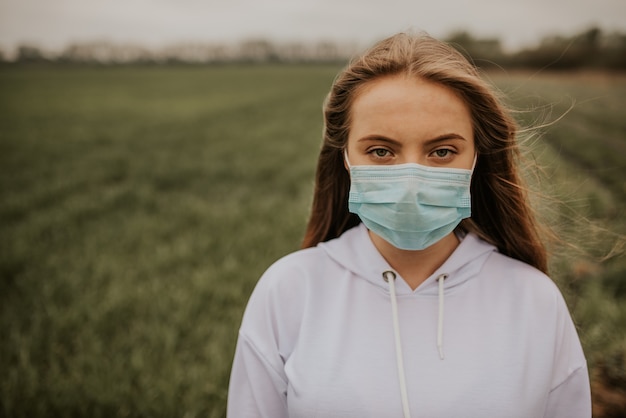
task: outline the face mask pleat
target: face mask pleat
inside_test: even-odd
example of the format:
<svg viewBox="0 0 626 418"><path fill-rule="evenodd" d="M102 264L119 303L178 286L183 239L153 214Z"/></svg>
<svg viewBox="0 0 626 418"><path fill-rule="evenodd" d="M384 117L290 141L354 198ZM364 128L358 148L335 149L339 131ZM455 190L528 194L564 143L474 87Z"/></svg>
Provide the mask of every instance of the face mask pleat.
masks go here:
<svg viewBox="0 0 626 418"><path fill-rule="evenodd" d="M350 166L351 185L348 204L350 212L357 214L368 228L398 248L410 250L420 250L428 247L452 232L461 221L471 215L471 204L470 189L472 170L454 168L428 167L413 163L387 166L374 166L370 165Z"/></svg>

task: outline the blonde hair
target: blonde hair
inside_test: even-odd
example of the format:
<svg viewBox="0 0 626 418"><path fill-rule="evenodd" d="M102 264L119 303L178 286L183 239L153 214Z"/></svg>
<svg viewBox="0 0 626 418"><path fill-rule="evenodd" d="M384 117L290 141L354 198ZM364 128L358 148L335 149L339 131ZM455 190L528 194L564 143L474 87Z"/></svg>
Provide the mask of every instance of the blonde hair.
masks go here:
<svg viewBox="0 0 626 418"><path fill-rule="evenodd" d="M302 247L306 248L339 236L346 230L360 223L359 218L348 211L347 202L350 183L349 175L343 164L343 151L346 146L350 125L350 109L355 98L366 83L384 76L403 74L438 83L452 90L467 103L470 108L478 157L471 185L472 205L472 217L461 222L461 228L473 232L495 245L502 253L527 263L547 273L547 252L540 238L539 229L518 169L519 150L516 139L517 125L492 88L482 79L473 65L460 53L452 47L425 34L414 35L401 33L377 43L361 56L353 60L336 78L324 104L324 137L317 167L313 204Z"/></svg>

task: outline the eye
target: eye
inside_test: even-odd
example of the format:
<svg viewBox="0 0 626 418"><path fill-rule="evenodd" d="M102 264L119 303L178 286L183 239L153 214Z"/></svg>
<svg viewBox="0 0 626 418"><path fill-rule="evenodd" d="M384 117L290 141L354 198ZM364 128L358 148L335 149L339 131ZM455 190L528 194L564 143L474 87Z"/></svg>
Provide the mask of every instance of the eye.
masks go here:
<svg viewBox="0 0 626 418"><path fill-rule="evenodd" d="M440 148L436 150L434 150L431 154L431 156L437 159L442 160L447 160L445 161L452 159L455 153L457 153L453 150L448 148Z"/></svg>
<svg viewBox="0 0 626 418"><path fill-rule="evenodd" d="M384 148L375 148L367 152L375 158L382 159L387 158L391 156L391 152L388 150Z"/></svg>

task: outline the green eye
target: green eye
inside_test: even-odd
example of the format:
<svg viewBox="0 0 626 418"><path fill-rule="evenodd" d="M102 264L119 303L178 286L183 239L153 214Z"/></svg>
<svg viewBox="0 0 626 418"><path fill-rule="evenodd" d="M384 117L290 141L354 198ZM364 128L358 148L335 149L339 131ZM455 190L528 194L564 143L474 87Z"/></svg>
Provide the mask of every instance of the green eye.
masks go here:
<svg viewBox="0 0 626 418"><path fill-rule="evenodd" d="M376 157L383 158L388 156L389 155L389 151L385 149L376 149L372 151Z"/></svg>
<svg viewBox="0 0 626 418"><path fill-rule="evenodd" d="M435 155L440 158L444 158L449 156L449 153L452 152L448 149L439 149L435 151Z"/></svg>

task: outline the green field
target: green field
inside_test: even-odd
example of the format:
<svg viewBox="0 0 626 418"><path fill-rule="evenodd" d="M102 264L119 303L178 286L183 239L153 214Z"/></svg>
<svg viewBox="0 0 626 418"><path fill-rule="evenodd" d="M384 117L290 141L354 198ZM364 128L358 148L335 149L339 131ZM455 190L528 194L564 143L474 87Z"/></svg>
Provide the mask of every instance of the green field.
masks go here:
<svg viewBox="0 0 626 418"><path fill-rule="evenodd" d="M0 417L78 416L103 417L224 417L228 377L240 319L248 297L259 276L275 259L298 248L310 204L314 169L321 138L321 104L338 68L327 66L49 68L0 66L0 371ZM523 124L555 122L541 131L527 132L528 161L537 161L545 169L531 180L544 194L534 196L545 219L575 246L557 245L552 274L566 294L593 370L596 416L608 416L626 397L626 265L621 248L626 230L623 207L626 202L626 76L500 74L491 76L512 101Z"/></svg>

